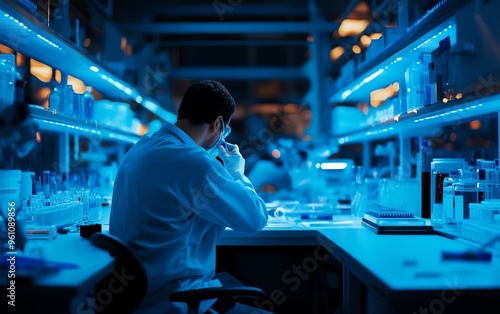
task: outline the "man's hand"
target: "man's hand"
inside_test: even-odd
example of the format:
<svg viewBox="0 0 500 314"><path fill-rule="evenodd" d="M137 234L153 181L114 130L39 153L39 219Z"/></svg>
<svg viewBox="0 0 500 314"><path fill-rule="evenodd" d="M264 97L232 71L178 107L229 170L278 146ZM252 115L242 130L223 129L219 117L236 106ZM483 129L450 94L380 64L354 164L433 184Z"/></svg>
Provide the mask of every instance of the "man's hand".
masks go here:
<svg viewBox="0 0 500 314"><path fill-rule="evenodd" d="M226 148L221 145L219 148L219 157L224 161L224 166L229 173L234 174L232 173L244 174L245 162L244 158L242 156L239 151L239 147L235 144L231 144L226 142Z"/></svg>

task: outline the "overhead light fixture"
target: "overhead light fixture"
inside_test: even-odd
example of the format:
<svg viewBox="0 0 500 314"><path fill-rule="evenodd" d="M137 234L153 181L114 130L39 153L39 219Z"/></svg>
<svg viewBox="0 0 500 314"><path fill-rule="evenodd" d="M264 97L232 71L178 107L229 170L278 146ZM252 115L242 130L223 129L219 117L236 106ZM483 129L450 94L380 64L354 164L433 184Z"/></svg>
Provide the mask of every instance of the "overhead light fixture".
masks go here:
<svg viewBox="0 0 500 314"><path fill-rule="evenodd" d="M381 33L373 33L369 35L370 39L373 40L377 40L381 38L383 34Z"/></svg>
<svg viewBox="0 0 500 314"><path fill-rule="evenodd" d="M317 163L316 166L317 169L328 170L343 170L347 168L347 163L343 162L324 162L322 163Z"/></svg>
<svg viewBox="0 0 500 314"><path fill-rule="evenodd" d="M357 54L361 53L361 49L359 45L353 45L352 47L352 51L356 54Z"/></svg>
<svg viewBox="0 0 500 314"><path fill-rule="evenodd" d="M358 35L363 32L366 28L370 22L366 20L344 19L346 20L343 20L338 30L339 35L342 37L354 36Z"/></svg>

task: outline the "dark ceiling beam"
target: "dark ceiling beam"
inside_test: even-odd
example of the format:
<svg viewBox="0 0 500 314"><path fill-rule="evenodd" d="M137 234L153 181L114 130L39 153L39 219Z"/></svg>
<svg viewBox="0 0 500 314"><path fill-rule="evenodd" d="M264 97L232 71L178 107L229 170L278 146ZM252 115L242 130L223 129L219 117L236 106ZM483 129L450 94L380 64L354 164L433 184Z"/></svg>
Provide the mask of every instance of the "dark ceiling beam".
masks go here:
<svg viewBox="0 0 500 314"><path fill-rule="evenodd" d="M308 79L302 68L298 67L292 68L294 67L178 67L170 70L168 75L169 79L211 79L244 80L275 79Z"/></svg>
<svg viewBox="0 0 500 314"><path fill-rule="evenodd" d="M118 26L124 31L139 33L158 34L258 34L292 34L296 34L314 32L335 32L341 23L309 22L171 22L173 23L164 22L162 23L123 23Z"/></svg>
<svg viewBox="0 0 500 314"><path fill-rule="evenodd" d="M310 43L306 40L174 40L168 41L158 42L157 45L159 47L170 47L193 46L247 46L306 46Z"/></svg>
<svg viewBox="0 0 500 314"><path fill-rule="evenodd" d="M342 20L346 19L353 10L355 7L359 2L358 0L349 0L341 16L341 20Z"/></svg>
<svg viewBox="0 0 500 314"><path fill-rule="evenodd" d="M156 16L193 17L208 17L213 16L217 19L221 13L230 16L307 16L307 11L304 6L292 5L262 4L263 5L241 3L241 4L232 6L224 0L220 2L228 6L216 6L215 2L203 5L178 5L172 6L166 5L162 5L158 7L148 8L151 9L147 15L150 19Z"/></svg>

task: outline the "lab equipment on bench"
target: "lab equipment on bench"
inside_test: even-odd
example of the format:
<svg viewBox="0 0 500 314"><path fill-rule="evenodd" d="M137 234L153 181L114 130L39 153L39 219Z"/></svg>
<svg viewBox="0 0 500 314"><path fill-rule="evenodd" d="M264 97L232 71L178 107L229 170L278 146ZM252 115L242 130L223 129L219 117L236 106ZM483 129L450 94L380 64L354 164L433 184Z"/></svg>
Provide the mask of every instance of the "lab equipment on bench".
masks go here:
<svg viewBox="0 0 500 314"><path fill-rule="evenodd" d="M370 230L378 234L434 234L434 229L425 219L415 216L410 212L392 208L380 205L381 204L372 203L369 210L363 215L362 221L362 225L366 227Z"/></svg>

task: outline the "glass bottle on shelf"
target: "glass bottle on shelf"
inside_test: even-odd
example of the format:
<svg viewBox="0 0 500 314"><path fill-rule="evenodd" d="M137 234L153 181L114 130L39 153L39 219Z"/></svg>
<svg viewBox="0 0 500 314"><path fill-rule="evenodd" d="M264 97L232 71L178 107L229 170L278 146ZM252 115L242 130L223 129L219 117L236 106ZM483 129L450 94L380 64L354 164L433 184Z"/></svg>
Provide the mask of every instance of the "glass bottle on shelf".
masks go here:
<svg viewBox="0 0 500 314"><path fill-rule="evenodd" d="M95 102L94 97L91 93L89 87L87 87L83 95L83 104L84 116L84 120L88 121L92 121L93 117L93 113L94 103Z"/></svg>
<svg viewBox="0 0 500 314"><path fill-rule="evenodd" d="M65 105L63 112L68 116L73 116L74 114L74 93L72 85L66 85L64 88L64 107Z"/></svg>
<svg viewBox="0 0 500 314"><path fill-rule="evenodd" d="M15 80L16 76L15 63L15 56L11 54L0 54L0 112L5 108L13 104L15 95Z"/></svg>
<svg viewBox="0 0 500 314"><path fill-rule="evenodd" d="M61 91L60 86L55 86L50 93L49 98L49 109L57 113L57 112L61 111Z"/></svg>

